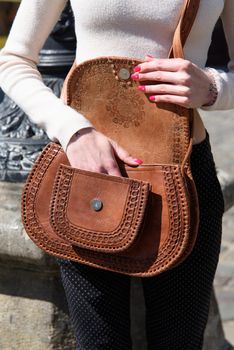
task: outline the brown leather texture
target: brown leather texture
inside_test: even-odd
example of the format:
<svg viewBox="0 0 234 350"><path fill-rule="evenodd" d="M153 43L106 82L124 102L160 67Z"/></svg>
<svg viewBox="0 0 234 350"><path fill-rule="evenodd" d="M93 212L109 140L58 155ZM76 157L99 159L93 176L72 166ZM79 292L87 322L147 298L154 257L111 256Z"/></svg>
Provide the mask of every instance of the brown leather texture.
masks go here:
<svg viewBox="0 0 234 350"><path fill-rule="evenodd" d="M156 104L149 101L148 96L137 89L138 82L132 80L130 76L134 68L140 61L131 58L119 57L103 57L87 61L77 66L73 66L64 84L62 95L65 102L88 118L98 130L116 141L127 150L145 161L140 167L130 167L119 161L122 177L112 176L71 168L65 154L60 146L51 142L43 151L36 162L28 178L22 198L22 216L25 229L33 241L41 248L50 254L83 263L92 266L126 274L145 277L156 275L182 262L192 250L196 239L199 217L199 211L196 190L192 176L189 161L192 145L193 111L171 104ZM180 37L178 47L182 47ZM173 53L179 51L174 47ZM183 17L187 14L184 10Z"/></svg>

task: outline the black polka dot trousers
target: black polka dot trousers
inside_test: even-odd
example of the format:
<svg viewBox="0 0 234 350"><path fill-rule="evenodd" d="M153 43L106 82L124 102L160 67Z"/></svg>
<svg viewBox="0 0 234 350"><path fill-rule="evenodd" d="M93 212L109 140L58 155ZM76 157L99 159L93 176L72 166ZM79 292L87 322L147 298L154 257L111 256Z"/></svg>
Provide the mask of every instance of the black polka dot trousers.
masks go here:
<svg viewBox="0 0 234 350"><path fill-rule="evenodd" d="M204 330L207 322L212 285L217 265L221 240L221 227L224 204L221 189L216 175L216 171L210 147L208 134L206 138L202 143L193 146L191 158L191 166L198 193L200 209L200 221L199 232L196 244L192 253L182 264L158 276L142 279L146 308L146 328L148 346L148 350L198 350L202 349ZM97 269L69 261L59 260L61 275L69 307L71 320L74 328L77 341L77 350L131 350L129 303L130 295L130 277L116 273Z"/></svg>

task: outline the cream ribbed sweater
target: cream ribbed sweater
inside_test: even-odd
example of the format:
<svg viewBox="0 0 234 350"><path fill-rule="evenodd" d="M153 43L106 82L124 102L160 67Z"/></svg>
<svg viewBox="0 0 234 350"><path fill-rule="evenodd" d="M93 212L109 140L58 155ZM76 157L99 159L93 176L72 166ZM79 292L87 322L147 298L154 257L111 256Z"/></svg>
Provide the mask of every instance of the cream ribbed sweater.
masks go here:
<svg viewBox="0 0 234 350"><path fill-rule="evenodd" d="M36 67L39 52L57 20L66 3L66 0L22 0L19 10L6 44L0 53L0 85L5 93L9 95L30 117L32 121L45 129L49 137L53 140L59 141L65 149L68 142L72 135L80 129L91 125L86 118L67 106L45 86ZM173 35L184 0L84 0L71 0L75 18L77 41L76 63L99 56L125 56L143 59L147 53L159 58L166 58L171 44ZM201 0L199 11L193 27L185 46L185 57L199 66L204 67L213 29L218 17L222 16L231 59L228 73L215 71L216 80L218 88L218 97L214 105L207 109L229 109L234 108L234 0Z"/></svg>

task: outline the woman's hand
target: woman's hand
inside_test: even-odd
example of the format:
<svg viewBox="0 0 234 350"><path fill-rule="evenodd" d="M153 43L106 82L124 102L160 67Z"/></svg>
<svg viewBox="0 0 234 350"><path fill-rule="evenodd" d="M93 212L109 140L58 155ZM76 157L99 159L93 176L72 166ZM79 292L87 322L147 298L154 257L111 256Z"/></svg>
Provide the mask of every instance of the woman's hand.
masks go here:
<svg viewBox="0 0 234 350"><path fill-rule="evenodd" d="M81 130L72 137L67 147L66 153L70 163L72 167L90 171L109 174L110 175L121 176L121 174L117 162L117 158L118 158L125 163L131 166L136 166L141 165L142 161L131 156L126 150L121 147L114 141L110 139L101 133L92 128L86 128Z"/></svg>
<svg viewBox="0 0 234 350"><path fill-rule="evenodd" d="M132 79L139 81L138 89L150 95L150 100L156 102L165 102L180 105L189 108L195 108L200 107L203 105L208 105L213 97L210 87L213 82L209 74L194 64L187 60L178 58L176 59L156 59L146 55L145 61L134 68L135 73L132 75ZM150 85L144 84L145 81L156 82Z"/></svg>

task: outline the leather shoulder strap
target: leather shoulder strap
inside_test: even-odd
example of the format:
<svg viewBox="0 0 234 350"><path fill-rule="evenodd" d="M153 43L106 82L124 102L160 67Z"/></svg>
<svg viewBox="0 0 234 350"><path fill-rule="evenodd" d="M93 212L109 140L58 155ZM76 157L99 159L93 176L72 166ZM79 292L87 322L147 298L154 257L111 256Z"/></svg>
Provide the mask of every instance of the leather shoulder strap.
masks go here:
<svg viewBox="0 0 234 350"><path fill-rule="evenodd" d="M169 55L170 58L184 58L183 47L187 39L192 27L196 17L200 4L200 0L186 0L177 26L174 34L172 46ZM183 161L181 169L183 173L188 160L191 153L193 140L193 130L194 110L190 109L190 113L189 117L190 121L190 139L188 148Z"/></svg>
<svg viewBox="0 0 234 350"><path fill-rule="evenodd" d="M174 57L175 58L184 58L183 47L185 43L190 32L194 22L199 8L200 2L200 0L186 0L185 3L184 7L181 14L180 19L177 26L174 34L172 47L170 51L169 56L170 58Z"/></svg>

